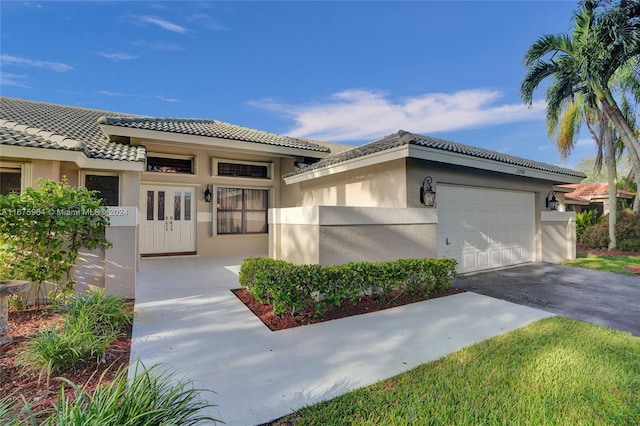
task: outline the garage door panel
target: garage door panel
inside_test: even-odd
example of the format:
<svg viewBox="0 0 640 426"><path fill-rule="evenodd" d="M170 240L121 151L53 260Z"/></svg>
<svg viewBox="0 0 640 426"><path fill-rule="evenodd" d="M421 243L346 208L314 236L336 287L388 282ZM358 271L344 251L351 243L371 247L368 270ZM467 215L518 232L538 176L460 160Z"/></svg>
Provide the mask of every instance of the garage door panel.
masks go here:
<svg viewBox="0 0 640 426"><path fill-rule="evenodd" d="M463 267L466 269L477 269L476 258L476 254L474 253L465 253L467 254L463 254Z"/></svg>
<svg viewBox="0 0 640 426"><path fill-rule="evenodd" d="M466 187L440 184L438 188L438 252L440 256L452 257L459 261L458 272L468 272L532 261L534 234L533 209L534 205L532 193Z"/></svg>

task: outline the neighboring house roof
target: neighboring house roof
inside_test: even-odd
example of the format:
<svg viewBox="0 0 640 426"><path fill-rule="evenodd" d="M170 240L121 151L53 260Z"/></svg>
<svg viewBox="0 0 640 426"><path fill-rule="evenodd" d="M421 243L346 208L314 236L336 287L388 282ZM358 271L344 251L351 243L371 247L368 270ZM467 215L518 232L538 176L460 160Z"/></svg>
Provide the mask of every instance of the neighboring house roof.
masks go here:
<svg viewBox="0 0 640 426"><path fill-rule="evenodd" d="M317 162L286 174L285 178L325 168L389 150L402 146L411 145L460 154L471 157L490 160L515 166L525 167L542 171L579 178L587 177L582 173L569 169L505 154L480 148L400 130L398 132L343 152L332 154Z"/></svg>
<svg viewBox="0 0 640 426"><path fill-rule="evenodd" d="M572 189L574 190L565 194L565 200L588 201L595 199L599 199L608 198L608 183L582 183L580 184L572 184L560 185L561 188ZM617 189L617 194L618 198L634 198L635 193L619 189Z"/></svg>
<svg viewBox="0 0 640 426"><path fill-rule="evenodd" d="M148 130L218 138L258 143L321 152L330 152L329 148L321 145L315 141L287 136L249 128L215 120L168 118L131 118L101 117L100 124Z"/></svg>
<svg viewBox="0 0 640 426"><path fill-rule="evenodd" d="M76 151L83 151L88 158L110 160L141 162L146 160L146 148L141 146L133 146L110 141L98 126L98 119L106 114L133 117L133 115L32 101L5 97L0 97L0 144L27 147Z"/></svg>

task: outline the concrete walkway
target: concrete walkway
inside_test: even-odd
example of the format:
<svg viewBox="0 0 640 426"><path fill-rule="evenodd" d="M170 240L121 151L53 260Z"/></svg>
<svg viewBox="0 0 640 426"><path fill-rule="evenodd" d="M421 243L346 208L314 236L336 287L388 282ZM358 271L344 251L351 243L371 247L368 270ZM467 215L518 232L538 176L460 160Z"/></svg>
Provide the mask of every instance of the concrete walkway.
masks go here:
<svg viewBox="0 0 640 426"><path fill-rule="evenodd" d="M210 414L232 426L255 425L275 419L302 407L384 379L441 357L469 345L552 315L543 311L472 293L466 293L358 316L276 332L269 331L228 289L239 287L237 275L242 257L143 259L138 277L131 356L133 361L139 357L146 366L161 363L180 377L194 380L196 387L210 389L218 394L204 394L218 405Z"/></svg>

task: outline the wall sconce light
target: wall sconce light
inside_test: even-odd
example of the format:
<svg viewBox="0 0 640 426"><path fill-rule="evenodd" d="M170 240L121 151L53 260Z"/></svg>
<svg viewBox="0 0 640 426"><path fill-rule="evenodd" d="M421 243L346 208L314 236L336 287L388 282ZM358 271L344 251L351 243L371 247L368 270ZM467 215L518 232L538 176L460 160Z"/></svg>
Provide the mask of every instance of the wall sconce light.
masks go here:
<svg viewBox="0 0 640 426"><path fill-rule="evenodd" d="M423 181L422 185L420 189L420 203L427 207L433 207L435 204L436 193L433 190L431 184L433 179L428 175Z"/></svg>
<svg viewBox="0 0 640 426"><path fill-rule="evenodd" d="M207 184L204 193L204 200L207 202L211 202L212 200L212 193L210 184Z"/></svg>
<svg viewBox="0 0 640 426"><path fill-rule="evenodd" d="M546 206L549 210L554 211L557 209L558 205L558 200L556 199L554 191L550 191L547 196L546 199Z"/></svg>

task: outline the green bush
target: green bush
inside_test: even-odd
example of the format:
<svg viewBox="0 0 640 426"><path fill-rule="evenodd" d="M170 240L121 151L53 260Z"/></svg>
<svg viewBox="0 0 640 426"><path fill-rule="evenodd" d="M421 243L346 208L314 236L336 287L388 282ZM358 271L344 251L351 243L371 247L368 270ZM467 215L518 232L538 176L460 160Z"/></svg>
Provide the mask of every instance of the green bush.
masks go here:
<svg viewBox="0 0 640 426"><path fill-rule="evenodd" d="M576 237L578 242L584 242L583 237L585 229L589 227L598 223L597 211L593 210L587 210L576 214Z"/></svg>
<svg viewBox="0 0 640 426"><path fill-rule="evenodd" d="M451 285L455 276L455 259L405 259L388 262L352 262L341 265L296 265L289 262L262 257L252 257L244 260L240 270L240 282L252 295L258 301L271 304L276 315L288 312L292 314L314 306L316 315L322 315L328 306L338 306L345 301L354 301L362 295L370 295L374 298L381 299L394 290L409 294L425 294L445 288Z"/></svg>
<svg viewBox="0 0 640 426"><path fill-rule="evenodd" d="M101 377L98 385L94 391L89 391L66 379L61 387L56 404L52 409L47 409L40 412L32 412L28 402L23 400L24 407L9 406L0 399L0 424L12 425L54 425L58 426L73 425L113 425L126 426L149 425L194 425L205 422L221 422L206 414L204 411L216 406L200 398L200 394L205 390L193 388L193 382L177 380L173 374L157 372L157 366L140 372L136 366L133 379L128 380L128 368L118 370L113 380L108 382ZM65 384L73 389L71 398L65 390Z"/></svg>
<svg viewBox="0 0 640 426"><path fill-rule="evenodd" d="M618 213L617 220L615 227L615 232L617 244L617 249L631 251L640 252L640 216L628 209ZM606 249L609 243L608 226L608 216L605 216L601 223L589 227L584 230L583 241L588 247L600 249Z"/></svg>
<svg viewBox="0 0 640 426"><path fill-rule="evenodd" d="M80 250L83 246L91 249L111 246L105 238L105 228L109 223L108 213L99 200L94 198L95 193L83 188L71 188L65 180L59 182L39 179L36 183L37 188L26 188L21 194L0 195L0 273L3 279L29 280L37 293L37 302L58 298L62 295L72 294L75 284L72 274ZM45 281L54 284L53 294L48 295L41 294L42 285Z"/></svg>

